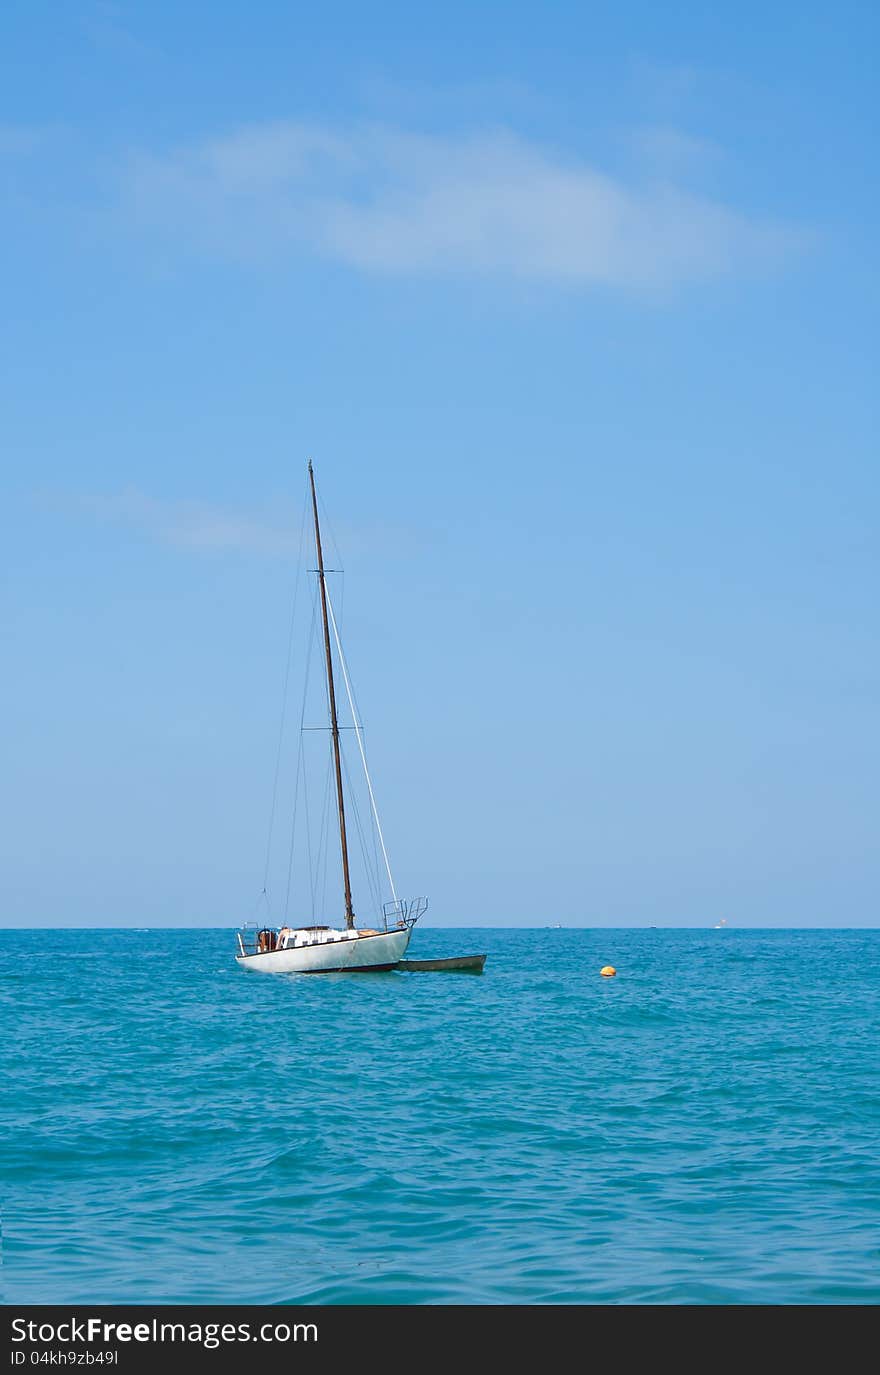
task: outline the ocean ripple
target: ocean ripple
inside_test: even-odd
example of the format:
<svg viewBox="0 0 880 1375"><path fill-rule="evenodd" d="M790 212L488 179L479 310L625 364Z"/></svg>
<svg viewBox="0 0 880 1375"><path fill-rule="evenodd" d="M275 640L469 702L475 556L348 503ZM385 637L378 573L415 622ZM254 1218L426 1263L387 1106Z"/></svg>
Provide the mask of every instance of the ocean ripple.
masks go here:
<svg viewBox="0 0 880 1375"><path fill-rule="evenodd" d="M425 930L415 936L412 952L430 956L485 949L489 955L484 976L413 974L261 978L238 970L226 931L56 931L0 933L0 1007L6 1020L3 1112L4 1300L8 1303L608 1304L875 1303L880 1299L880 1183L875 1164L880 1108L877 1038L880 938L876 931ZM597 974L610 958L619 972L613 981Z"/></svg>

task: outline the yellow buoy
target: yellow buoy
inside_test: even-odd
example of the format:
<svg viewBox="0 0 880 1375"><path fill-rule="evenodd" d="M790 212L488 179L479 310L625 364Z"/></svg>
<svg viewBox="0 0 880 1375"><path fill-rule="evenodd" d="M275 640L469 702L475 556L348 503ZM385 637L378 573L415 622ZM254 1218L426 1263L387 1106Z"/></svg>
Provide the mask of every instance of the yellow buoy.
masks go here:
<svg viewBox="0 0 880 1375"><path fill-rule="evenodd" d="M604 977L611 977L616 975L616 969L610 965L606 965L600 970L600 974Z"/></svg>

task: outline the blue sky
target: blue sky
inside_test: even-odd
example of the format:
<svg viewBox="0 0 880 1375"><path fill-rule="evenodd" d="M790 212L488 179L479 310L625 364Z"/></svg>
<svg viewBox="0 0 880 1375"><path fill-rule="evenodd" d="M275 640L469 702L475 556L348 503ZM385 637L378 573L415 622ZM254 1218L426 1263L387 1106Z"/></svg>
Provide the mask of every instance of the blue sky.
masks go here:
<svg viewBox="0 0 880 1375"><path fill-rule="evenodd" d="M430 895L433 925L877 925L878 915L878 608L876 8L867 4L489 5L30 3L6 5L0 24L0 184L3 293L0 339L5 748L0 816L0 909L5 925L230 925L251 913L263 880L287 629L309 454L332 527L346 642L398 888ZM283 885L295 738L287 737L269 876L274 901Z"/></svg>

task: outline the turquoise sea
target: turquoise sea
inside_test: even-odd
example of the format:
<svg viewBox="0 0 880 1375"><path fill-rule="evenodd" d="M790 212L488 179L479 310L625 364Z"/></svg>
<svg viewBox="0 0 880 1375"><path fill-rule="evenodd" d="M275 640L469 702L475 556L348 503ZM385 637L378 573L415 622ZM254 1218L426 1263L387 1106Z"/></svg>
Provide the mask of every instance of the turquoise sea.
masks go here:
<svg viewBox="0 0 880 1375"><path fill-rule="evenodd" d="M6 1303L607 1304L872 1304L880 1301L880 936L877 930L416 929L411 957L488 951L485 974L257 976L234 965L232 930L13 930L0 933L0 1002L3 1018L3 1296Z"/></svg>

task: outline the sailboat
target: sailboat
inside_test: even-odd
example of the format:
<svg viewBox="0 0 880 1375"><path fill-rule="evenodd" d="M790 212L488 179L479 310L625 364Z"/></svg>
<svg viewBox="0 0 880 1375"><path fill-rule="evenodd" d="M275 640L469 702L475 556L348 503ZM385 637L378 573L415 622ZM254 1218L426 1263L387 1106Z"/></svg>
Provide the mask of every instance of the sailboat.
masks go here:
<svg viewBox="0 0 880 1375"><path fill-rule="evenodd" d="M238 947L235 959L241 968L257 972L286 974L295 973L377 972L397 969L406 951L415 923L428 907L426 897L405 901L397 897L386 852L344 656L326 578L313 467L309 459L308 471L312 510L325 661L327 703L331 738L339 834L344 917L340 927L313 923L278 927L245 923L236 932ZM357 926L353 904L338 714L331 637L331 625L357 737L371 807L386 866L392 900L384 904L378 926Z"/></svg>

